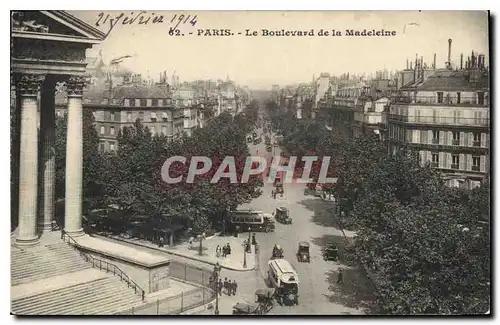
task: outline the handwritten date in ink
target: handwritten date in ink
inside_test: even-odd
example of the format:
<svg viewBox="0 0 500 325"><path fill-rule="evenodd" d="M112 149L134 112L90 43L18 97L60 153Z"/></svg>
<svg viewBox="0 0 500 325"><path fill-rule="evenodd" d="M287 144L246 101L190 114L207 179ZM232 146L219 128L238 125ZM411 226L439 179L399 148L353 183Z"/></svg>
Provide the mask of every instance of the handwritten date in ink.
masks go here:
<svg viewBox="0 0 500 325"><path fill-rule="evenodd" d="M97 27L108 24L109 28L106 34L107 37L116 25L121 22L122 25L131 25L135 24L142 25L168 23L175 26L170 28L171 35L181 34L178 28L181 24L188 24L195 26L197 22L197 15L173 15L170 20L162 15L161 14L149 13L146 11L141 11L139 12L132 12L129 14L121 13L115 16L111 16L102 12L98 14L98 19L95 24Z"/></svg>

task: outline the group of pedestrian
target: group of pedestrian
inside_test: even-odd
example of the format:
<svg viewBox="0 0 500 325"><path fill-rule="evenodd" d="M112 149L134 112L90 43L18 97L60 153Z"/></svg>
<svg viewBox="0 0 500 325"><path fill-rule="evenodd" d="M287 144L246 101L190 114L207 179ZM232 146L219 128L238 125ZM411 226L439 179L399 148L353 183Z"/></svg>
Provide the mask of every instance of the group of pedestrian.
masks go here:
<svg viewBox="0 0 500 325"><path fill-rule="evenodd" d="M230 280L226 277L223 282L220 278L217 283L214 283L214 279L211 275L210 279L210 283L211 285L219 295L225 294L229 296L234 295L236 295L238 285L237 284L235 280Z"/></svg>
<svg viewBox="0 0 500 325"><path fill-rule="evenodd" d="M228 243L222 247L219 245L217 245L216 250L216 256L219 257L222 255L223 259L224 258L231 254L231 247L229 243Z"/></svg>

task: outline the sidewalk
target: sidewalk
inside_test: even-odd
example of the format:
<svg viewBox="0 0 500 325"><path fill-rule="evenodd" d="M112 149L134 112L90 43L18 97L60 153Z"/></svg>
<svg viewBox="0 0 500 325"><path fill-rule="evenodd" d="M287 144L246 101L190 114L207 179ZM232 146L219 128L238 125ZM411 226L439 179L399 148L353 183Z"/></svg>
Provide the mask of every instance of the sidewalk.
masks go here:
<svg viewBox="0 0 500 325"><path fill-rule="evenodd" d="M255 249L252 245L252 253L246 253L246 268L243 267L244 257L244 252L243 241L248 238L248 234L240 234L240 237L225 236L227 237L213 236L202 241L203 251L203 255L199 256L199 241L195 242L192 249L188 249L188 243L179 244L173 248L161 247L148 241L134 238L127 239L116 236L105 236L116 240L129 243L149 248L179 256L205 263L214 265L218 262L221 267L231 270L238 271L250 271L254 269L255 265ZM215 252L217 245L223 246L228 243L231 245L231 254L225 258L217 258Z"/></svg>

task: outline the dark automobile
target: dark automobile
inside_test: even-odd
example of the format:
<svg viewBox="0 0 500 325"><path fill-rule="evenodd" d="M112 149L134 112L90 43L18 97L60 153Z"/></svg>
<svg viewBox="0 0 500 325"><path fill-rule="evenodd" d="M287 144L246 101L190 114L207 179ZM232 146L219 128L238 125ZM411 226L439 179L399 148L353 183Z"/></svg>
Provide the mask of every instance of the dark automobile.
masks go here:
<svg viewBox="0 0 500 325"><path fill-rule="evenodd" d="M297 258L299 262L310 262L310 245L309 243L304 241L305 242L299 242L299 244L297 252Z"/></svg>

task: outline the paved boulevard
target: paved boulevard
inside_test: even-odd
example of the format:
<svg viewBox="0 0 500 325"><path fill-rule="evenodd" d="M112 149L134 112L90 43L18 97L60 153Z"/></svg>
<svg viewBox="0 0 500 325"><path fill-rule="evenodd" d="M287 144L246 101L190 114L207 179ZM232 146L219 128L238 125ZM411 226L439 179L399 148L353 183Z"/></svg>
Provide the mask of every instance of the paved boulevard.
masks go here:
<svg viewBox="0 0 500 325"><path fill-rule="evenodd" d="M333 203L311 196L304 196L305 184L284 184L285 197L274 199L270 195L274 185L265 183L262 195L247 205L240 207L253 209L271 213L279 206L283 206L289 209L293 222L290 226L276 222L276 232L269 234L261 233L257 234L257 239L260 246L260 257L259 261L261 277L267 276L267 264L271 256L273 245L278 244L283 248L285 257L296 269L299 275L299 306L276 306L269 314L359 314L363 313L357 301L353 300L354 295L360 296L359 287L367 282L360 276L359 272L346 270L344 274L345 281L344 285L336 285L337 275L336 271L341 265L345 270L346 266L333 262L324 261L320 249L330 240L342 242L342 232L332 226L330 218L327 214ZM295 259L299 241L308 241L311 245L310 251L311 263L300 263ZM261 155L266 152L264 141L258 145L249 147L252 155ZM276 148L274 154L279 156L280 150ZM262 280L261 288L265 286Z"/></svg>

